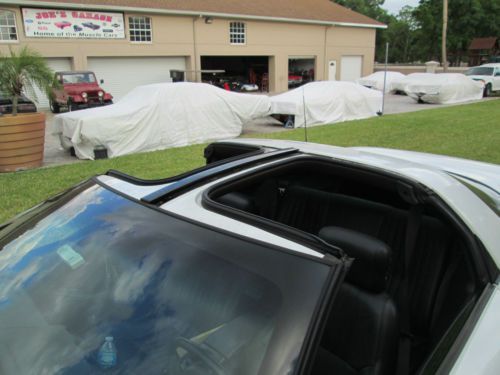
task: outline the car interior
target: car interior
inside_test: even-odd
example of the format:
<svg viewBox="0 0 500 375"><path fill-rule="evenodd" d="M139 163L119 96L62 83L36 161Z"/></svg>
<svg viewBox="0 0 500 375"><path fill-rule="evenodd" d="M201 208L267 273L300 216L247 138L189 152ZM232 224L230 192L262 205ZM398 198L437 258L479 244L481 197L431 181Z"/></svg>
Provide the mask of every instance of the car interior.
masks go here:
<svg viewBox="0 0 500 375"><path fill-rule="evenodd" d="M354 165L336 162L331 159L302 155L215 185L205 196L204 203L206 207L228 215L238 216L257 225L276 224L287 229L307 233L341 249L354 260L326 319L320 344L311 367L311 375L334 374L412 374L431 371L439 366L476 302L484 286L472 261L470 237L435 200L430 199L428 191L397 176Z"/></svg>

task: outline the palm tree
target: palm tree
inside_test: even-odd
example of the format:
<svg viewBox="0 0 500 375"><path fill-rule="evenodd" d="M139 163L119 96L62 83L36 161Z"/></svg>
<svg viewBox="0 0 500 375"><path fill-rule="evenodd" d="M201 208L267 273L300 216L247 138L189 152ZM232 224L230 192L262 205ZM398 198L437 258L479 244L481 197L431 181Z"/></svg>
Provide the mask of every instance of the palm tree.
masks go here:
<svg viewBox="0 0 500 375"><path fill-rule="evenodd" d="M51 90L53 86L53 73L46 61L37 51L32 50L28 47L24 47L16 53L14 50L10 49L10 55L5 56L0 53L0 91L8 95L12 98L12 115L17 116L19 97L27 90L34 93L34 86L37 86L49 96L51 95Z"/></svg>

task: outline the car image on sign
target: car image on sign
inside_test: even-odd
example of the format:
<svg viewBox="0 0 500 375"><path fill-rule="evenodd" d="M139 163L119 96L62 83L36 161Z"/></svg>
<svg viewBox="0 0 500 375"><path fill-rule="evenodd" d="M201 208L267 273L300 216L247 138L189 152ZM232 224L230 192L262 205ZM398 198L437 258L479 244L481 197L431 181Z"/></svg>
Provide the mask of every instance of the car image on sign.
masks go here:
<svg viewBox="0 0 500 375"><path fill-rule="evenodd" d="M82 23L82 26L89 28L93 30L97 30L101 27L98 25L94 24L91 22L84 22L86 23Z"/></svg>
<svg viewBox="0 0 500 375"><path fill-rule="evenodd" d="M70 22L66 21L61 21L63 22L56 22L54 25L59 28L62 29L64 29L66 27L70 27L72 24Z"/></svg>
<svg viewBox="0 0 500 375"><path fill-rule="evenodd" d="M3 324L0 344L17 350L0 350L0 366L3 374L48 373L70 374L135 373L185 375L387 374L392 375L434 374L483 375L500 373L499 274L500 244L500 166L444 156L369 147L345 148L291 141L242 139L212 143L203 151L208 165L180 175L148 181L114 171L89 179L0 226L0 320Z"/></svg>

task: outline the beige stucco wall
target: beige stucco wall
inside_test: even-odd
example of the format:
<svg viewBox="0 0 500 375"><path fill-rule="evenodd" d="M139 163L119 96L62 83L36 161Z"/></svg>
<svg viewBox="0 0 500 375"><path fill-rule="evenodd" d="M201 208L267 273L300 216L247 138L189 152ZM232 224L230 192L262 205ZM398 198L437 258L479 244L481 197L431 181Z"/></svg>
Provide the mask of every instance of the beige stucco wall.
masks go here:
<svg viewBox="0 0 500 375"><path fill-rule="evenodd" d="M375 37L375 29L300 24L245 20L247 32L247 40L245 45L230 45L229 40L229 23L234 20L216 19L210 24L205 23L203 18L165 15L152 15L153 43L132 44L128 39L115 40L77 39L56 39L28 38L24 37L23 24L20 9L15 7L0 9L10 9L16 12L19 43L0 43L0 51L6 53L9 46L21 46L27 44L47 57L70 57L74 69L86 69L88 57L98 56L103 57L110 56L185 56L188 69L200 70L200 57L211 55L238 55L269 56L270 90L274 92L286 91L288 84L288 59L292 56L310 56L316 59L316 80L327 79L327 67L325 63L332 60L338 61L337 78L340 79L340 60L343 55L363 55L363 75L373 72ZM126 30L128 28L128 16L133 14L125 13Z"/></svg>
<svg viewBox="0 0 500 375"><path fill-rule="evenodd" d="M333 27L328 29L327 34L327 60L337 60L337 79L340 79L341 69L340 63L342 56L362 56L363 63L362 68L362 75L364 76L373 73L375 50L375 41L376 33L375 29L347 27Z"/></svg>

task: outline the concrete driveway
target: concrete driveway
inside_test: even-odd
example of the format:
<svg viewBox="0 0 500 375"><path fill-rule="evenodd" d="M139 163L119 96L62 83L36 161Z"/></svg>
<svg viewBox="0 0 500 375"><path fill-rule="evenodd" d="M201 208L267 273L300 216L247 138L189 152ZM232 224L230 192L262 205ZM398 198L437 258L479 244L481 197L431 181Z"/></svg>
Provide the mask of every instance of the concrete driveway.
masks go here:
<svg viewBox="0 0 500 375"><path fill-rule="evenodd" d="M54 116L51 112L46 112L46 134L45 143L44 166L48 166L82 162L75 157L70 156L69 152L64 151L60 145L59 138L53 135L53 120ZM392 114L419 111L435 108L440 108L459 104L446 105L424 104L420 104L407 96L401 95L387 95L385 103L385 114ZM262 133L281 132L290 130L284 128L279 122L269 117L270 118L259 119L244 125L243 130L243 135ZM481 99L484 100L497 100L500 98L493 98ZM469 103L478 102L474 101Z"/></svg>

